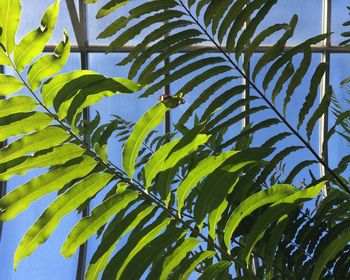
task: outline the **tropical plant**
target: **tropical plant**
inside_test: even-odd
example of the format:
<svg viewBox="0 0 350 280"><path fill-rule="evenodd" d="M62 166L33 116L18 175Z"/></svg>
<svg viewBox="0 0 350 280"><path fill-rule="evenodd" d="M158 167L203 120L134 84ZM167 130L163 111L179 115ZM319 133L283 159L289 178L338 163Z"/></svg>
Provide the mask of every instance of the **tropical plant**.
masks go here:
<svg viewBox="0 0 350 280"><path fill-rule="evenodd" d="M321 103L317 103L318 88L327 69L323 62L312 68L311 45L324 41L329 34L318 35L286 51L285 44L293 35L298 20L296 15L287 23L277 23L264 29L260 28L277 0L231 1L211 0L156 0L137 3L125 0L109 0L96 15L98 19L115 12L116 20L100 34L101 39L116 35L109 47L109 51L117 50L140 33L144 38L119 65L131 64L128 78L110 78L89 70L82 70L56 75L67 61L70 45L67 32L52 55L40 56L53 31L59 8L59 0L47 9L38 28L30 32L16 45L15 38L21 11L20 0L4 0L0 7L0 63L12 67L18 76L0 75L0 95L8 97L0 102L0 140L9 144L0 150L0 180L4 181L35 168L41 168L42 174L10 192L0 200L0 221L8 221L27 209L30 204L51 192L57 192L58 196L26 232L15 254L14 267L49 238L63 217L72 211L81 210L103 189L110 189L102 202L74 226L60 250L64 257L71 257L80 246L97 233L101 240L86 272L85 279L116 279L186 279L193 275L200 279L340 279L349 277L350 224L349 181L345 178L349 155L342 158L336 168L329 167L325 154L319 155L312 143L315 127L329 111L333 94L329 84ZM180 79L183 85L173 96L165 95L134 124L116 116L110 123L100 124L99 115L89 123L81 117L84 109L107 97L120 93L134 94L139 91L141 97L147 97ZM184 100L192 95L196 97L181 115L171 134L161 135L154 130L163 122L166 111L182 110ZM123 143L122 168L108 159L107 141L116 134ZM327 151L327 143L347 120L350 112L335 105L336 120L323 142L323 152ZM280 36L271 49L258 58L255 65L250 65L254 52L265 39L273 35ZM292 121L290 108L299 102L301 107L296 121ZM319 179L310 166L321 164L326 172ZM129 9L129 17L118 17L116 11L123 6ZM292 165L285 163L301 149L303 156L295 156L297 162ZM298 92L302 83L309 83L309 92ZM314 202L324 189L328 195L319 202ZM246 125L236 133L237 124L244 120ZM30 95L13 94L24 88ZM205 83L210 85L202 92L196 90ZM124 245L115 252L116 245L122 241Z"/></svg>

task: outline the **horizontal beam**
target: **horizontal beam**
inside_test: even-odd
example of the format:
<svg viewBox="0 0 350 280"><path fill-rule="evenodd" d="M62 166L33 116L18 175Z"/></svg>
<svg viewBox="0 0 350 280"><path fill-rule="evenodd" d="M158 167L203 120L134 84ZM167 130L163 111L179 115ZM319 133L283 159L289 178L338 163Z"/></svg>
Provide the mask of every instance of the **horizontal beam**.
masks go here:
<svg viewBox="0 0 350 280"><path fill-rule="evenodd" d="M312 45L311 48L312 52L319 53L329 52L334 53L350 53L350 46L330 46L316 45ZM82 52L101 53L105 53L109 47L105 45L92 45L90 46L84 47L72 46L71 49L72 52L79 52L84 51ZM219 52L215 46L209 46L205 45L201 46L197 45L196 46L192 46L182 49L179 53L187 52L199 49L205 47L212 47L213 52ZM135 47L135 45L129 45L116 49L110 53L126 53L132 51ZM262 53L266 52L271 49L274 45L261 45L256 49L255 53ZM50 52L54 51L55 47L54 45L49 45L45 47L44 51ZM285 47L285 50L289 50L296 46L294 45L289 45ZM225 49L225 47L222 48Z"/></svg>

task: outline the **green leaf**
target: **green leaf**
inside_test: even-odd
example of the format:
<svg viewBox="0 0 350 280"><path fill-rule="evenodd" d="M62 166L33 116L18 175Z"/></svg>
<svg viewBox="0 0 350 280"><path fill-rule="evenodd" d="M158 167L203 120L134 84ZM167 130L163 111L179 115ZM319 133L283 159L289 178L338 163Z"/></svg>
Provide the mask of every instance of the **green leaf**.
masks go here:
<svg viewBox="0 0 350 280"><path fill-rule="evenodd" d="M0 7L0 30L1 28L0 37L0 43L4 46L7 53L9 55L12 53L16 46L15 41L15 36L17 32L20 20L21 14L21 0L2 0Z"/></svg>
<svg viewBox="0 0 350 280"><path fill-rule="evenodd" d="M277 220L284 215L288 214L294 210L300 205L313 198L319 193L324 186L325 182L321 182L315 186L307 188L308 189L298 191L277 201L270 206L259 218L254 224L252 229L249 233L247 237L246 245L243 251L242 257L248 265L250 259L251 253L255 245L263 236L268 226L273 222Z"/></svg>
<svg viewBox="0 0 350 280"><path fill-rule="evenodd" d="M185 271L181 273L180 277L179 275L179 280L184 280L189 279L189 278L191 274L196 268L199 265L206 259L214 257L215 253L214 251L209 251L209 250L197 254L192 258L189 260L188 261L188 265L186 262L186 266L187 266Z"/></svg>
<svg viewBox="0 0 350 280"><path fill-rule="evenodd" d="M106 78L93 83L89 83L88 85L84 85L76 94L72 100L67 111L66 110L66 106L59 106L58 116L62 118L66 117L68 123L74 124L75 122L76 115L83 111L83 109L96 103L101 100L104 96L107 97L122 93L133 93L140 89L140 85L130 80L122 78ZM54 98L54 106L56 100Z"/></svg>
<svg viewBox="0 0 350 280"><path fill-rule="evenodd" d="M111 24L104 30L99 34L97 38L105 38L110 37L116 33L127 25L131 19L129 16L129 18L122 16L121 16Z"/></svg>
<svg viewBox="0 0 350 280"><path fill-rule="evenodd" d="M259 60L254 68L252 76L253 80L255 80L257 76L264 66L273 61L279 56L280 56L283 51L287 40L293 35L296 25L298 21L298 16L294 15L291 20L285 32L272 48L263 55Z"/></svg>
<svg viewBox="0 0 350 280"><path fill-rule="evenodd" d="M220 43L222 43L225 36L230 29L230 27L239 14L247 3L249 3L249 0L243 0L241 1L237 1L232 5L223 18L219 28L218 35L218 39Z"/></svg>
<svg viewBox="0 0 350 280"><path fill-rule="evenodd" d="M143 248L130 262L122 274L120 279L126 279L124 280L133 279L141 279L143 274L151 263L155 263L164 252L164 249L169 247L186 233L182 228L177 228L172 226L167 228L165 232L157 237L149 243L149 245Z"/></svg>
<svg viewBox="0 0 350 280"><path fill-rule="evenodd" d="M288 184L292 183L294 178L299 174L299 172L308 166L312 165L313 164L317 164L318 162L314 160L305 160L307 161L303 161L297 165L289 172L288 177L283 181Z"/></svg>
<svg viewBox="0 0 350 280"><path fill-rule="evenodd" d="M253 148L239 152L229 158L218 168L215 171L205 178L200 187L199 194L194 209L194 217L198 224L202 222L207 214L219 207L226 198L229 193L231 193L238 180L238 176L242 169L248 165L255 163L270 154L272 150L270 149Z"/></svg>
<svg viewBox="0 0 350 280"><path fill-rule="evenodd" d="M303 58L298 68L295 72L291 79L287 89L286 92L286 96L284 100L283 107L283 112L284 116L286 114L287 106L289 103L292 97L295 92L296 88L300 85L308 70L309 69L312 58L312 54L311 49L310 47L305 47L304 54Z"/></svg>
<svg viewBox="0 0 350 280"><path fill-rule="evenodd" d="M215 94L223 87L237 78L234 76L232 77L225 77L217 81L216 81L202 92L192 103L182 115L178 123L186 123L188 120L190 118L197 108L206 103L206 102L211 96ZM208 76L207 79L208 79L212 76L212 72L208 72Z"/></svg>
<svg viewBox="0 0 350 280"><path fill-rule="evenodd" d="M64 30L64 34L62 40L55 49L54 53L52 55L48 55L40 57L30 68L28 72L28 81L30 86L32 90L36 90L40 85L42 80L51 76L60 71L67 61L70 53L70 41L66 30Z"/></svg>
<svg viewBox="0 0 350 280"><path fill-rule="evenodd" d="M96 16L96 18L102 18L108 15L119 8L129 3L129 0L111 0L101 8L99 10Z"/></svg>
<svg viewBox="0 0 350 280"><path fill-rule="evenodd" d="M108 145L104 144L106 145L101 146L97 143L94 144L94 149L99 156L104 162L108 162L108 157L107 153Z"/></svg>
<svg viewBox="0 0 350 280"><path fill-rule="evenodd" d="M73 255L79 247L79 246L85 242L102 226L107 223L110 217L114 215L123 209L131 202L135 200L139 195L135 192L130 190L126 190L119 194L114 195L92 210L92 214L88 217L84 218L77 223L70 233L63 245L61 251L62 255L67 258Z"/></svg>
<svg viewBox="0 0 350 280"><path fill-rule="evenodd" d="M125 65L137 58L137 56L147 49L147 48L151 43L160 39L171 31L175 30L179 28L187 26L192 24L192 22L187 20L179 20L175 21L166 23L153 31L148 35L138 44L128 53L128 56L118 63L118 66ZM165 1L161 1L162 4Z"/></svg>
<svg viewBox="0 0 350 280"><path fill-rule="evenodd" d="M255 185L257 186L261 184L266 181L266 179L273 171L278 165L280 162L286 159L288 155L292 154L293 152L306 148L303 146L288 146L288 147L279 152L275 155L273 157L264 168L260 175L259 176L255 181Z"/></svg>
<svg viewBox="0 0 350 280"><path fill-rule="evenodd" d="M55 126L51 126L36 132L32 134L24 136L18 140L10 144L6 147L0 150L0 164L14 159L21 156L25 155L31 152L36 152L50 148L58 145L67 140L70 135L63 129Z"/></svg>
<svg viewBox="0 0 350 280"><path fill-rule="evenodd" d="M63 164L74 158L81 156L85 152L82 148L75 144L70 143L55 147L53 149L49 149L38 153L33 156L25 156L11 161L3 164L0 167L0 180L4 181L10 178L15 175L22 175L32 169L36 168L40 168L47 167L55 165Z"/></svg>
<svg viewBox="0 0 350 280"><path fill-rule="evenodd" d="M131 18L138 18L150 13L168 9L175 7L179 5L176 1L172 0L162 1L164 0L153 0L153 1L142 4L130 10L129 14L133 17Z"/></svg>
<svg viewBox="0 0 350 280"><path fill-rule="evenodd" d="M255 1L248 3L240 12L235 19L234 18L233 24L229 30L229 31L226 42L227 48L230 51L232 51L235 45L235 41L237 37L238 33L244 26L244 25L249 19L253 15L254 11L258 10L267 0L255 0ZM259 15L259 19L262 15Z"/></svg>
<svg viewBox="0 0 350 280"><path fill-rule="evenodd" d="M187 253L193 250L200 242L198 239L191 237L190 238L186 238L182 243L177 245L175 250L172 253L172 254L165 258L162 269L162 272L160 278L162 280L167 280L172 270L186 257Z"/></svg>
<svg viewBox="0 0 350 280"><path fill-rule="evenodd" d="M190 30L186 30L170 35L163 40L161 40L145 50L137 57L131 66L128 75L129 79L133 79L142 68L142 66L149 58L158 53L161 49L163 51L151 61L142 71L142 73L152 73L158 64L163 63L164 60L172 55L177 53L183 49L189 46L201 43L207 40L200 38L195 38L203 34L197 30L191 29Z"/></svg>
<svg viewBox="0 0 350 280"><path fill-rule="evenodd" d="M272 102L275 104L275 101L277 97L280 93L284 85L290 78L293 75L294 71L294 67L292 63L288 63L283 70L274 87L271 97Z"/></svg>
<svg viewBox="0 0 350 280"><path fill-rule="evenodd" d="M93 158L86 156L73 160L45 174L41 175L18 187L10 192L0 199L0 208L7 209L0 214L0 221L7 221L12 219L30 206L33 202L49 193L60 190L62 188L68 183L78 178L86 176L95 167L97 163Z"/></svg>
<svg viewBox="0 0 350 280"><path fill-rule="evenodd" d="M34 58L38 55L41 54L45 46L51 37L53 31L56 24L56 21L58 16L60 0L57 0L47 9L42 18L40 26L37 29L30 32L23 38L16 48L14 54L14 59L16 67L19 72L23 70L25 66L31 63Z"/></svg>
<svg viewBox="0 0 350 280"><path fill-rule="evenodd" d="M266 249L267 253L265 258L266 264L266 276L267 280L271 280L273 276L272 269L275 256L275 252L278 245L283 236L285 230L288 225L288 218L290 218L286 215L280 218L277 222L273 232L272 232L270 240L268 241Z"/></svg>
<svg viewBox="0 0 350 280"><path fill-rule="evenodd" d="M316 99L319 85L325 72L326 72L328 67L326 63L320 63L317 67L312 77L310 84L310 88L308 93L305 98L305 101L299 113L299 120L297 128L300 129L301 126L304 121L305 117L306 116L313 105Z"/></svg>
<svg viewBox="0 0 350 280"><path fill-rule="evenodd" d="M196 14L198 18L202 10L210 1L211 0L199 0L196 8Z"/></svg>
<svg viewBox="0 0 350 280"><path fill-rule="evenodd" d="M50 125L53 120L50 116L44 113L40 112L31 112L27 113L19 113L0 118L0 142L5 140L10 137L19 135L29 133L35 130L39 130L44 128Z"/></svg>
<svg viewBox="0 0 350 280"><path fill-rule="evenodd" d="M62 118L64 118L65 114L69 107L71 103L73 98L78 94L81 89L94 85L98 87L98 83L99 83L109 79L101 74L95 73L97 74L85 75L81 75L73 80L69 81L60 88L56 94L53 99L53 105L56 112L62 112Z"/></svg>
<svg viewBox="0 0 350 280"><path fill-rule="evenodd" d="M214 78L221 75L221 74L226 73L233 70L232 69L231 67L227 65L217 65L207 69L201 73L197 75L186 83L178 90L176 94L183 93L184 97L186 95L195 89L195 88L204 83L210 78ZM236 76L233 77L236 78Z"/></svg>
<svg viewBox="0 0 350 280"><path fill-rule="evenodd" d="M179 143L180 139L176 139L164 145L154 153L152 157L149 159L144 168L145 184L145 189L149 188L151 184L153 179L156 177L159 172L163 171L163 167L165 159L167 158L170 152L175 146Z"/></svg>
<svg viewBox="0 0 350 280"><path fill-rule="evenodd" d="M317 108L314 113L309 120L306 127L307 135L308 140L310 141L310 139L317 121L325 114L327 114L330 105L331 99L333 92L333 90L331 86L327 86L325 94L320 104Z"/></svg>
<svg viewBox="0 0 350 280"><path fill-rule="evenodd" d="M227 1L222 1L218 0L220 1L214 1L217 2L219 5L220 6L216 8L212 20L212 33L215 34L217 33L217 30L219 26L219 24L224 17L225 14L228 10L232 4L231 2ZM207 10L209 12L210 3Z"/></svg>
<svg viewBox="0 0 350 280"><path fill-rule="evenodd" d="M225 271L229 266L230 268L231 263L227 261L218 261L218 262L208 267L198 279L199 280L211 280L216 279L216 276L221 273Z"/></svg>
<svg viewBox="0 0 350 280"><path fill-rule="evenodd" d="M1 100L0 101L0 118L3 117L13 114L19 113L23 113L28 112L34 109L38 106L38 104L34 99L27 96L18 95L20 96L15 96L7 99Z"/></svg>
<svg viewBox="0 0 350 280"><path fill-rule="evenodd" d="M314 44L317 44L322 41L326 39L331 34L323 34L311 38L300 44L287 51L280 56L268 69L268 71L266 75L265 76L263 83L265 88L267 88L269 84L273 79L276 74L282 66L290 61L296 55L307 48Z"/></svg>
<svg viewBox="0 0 350 280"><path fill-rule="evenodd" d="M5 53L2 47L1 46L0 44L0 65L12 66L11 62L7 55Z"/></svg>
<svg viewBox="0 0 350 280"><path fill-rule="evenodd" d="M0 96L5 96L16 92L20 90L24 87L24 83L16 78L12 76L3 74L0 73Z"/></svg>
<svg viewBox="0 0 350 280"><path fill-rule="evenodd" d="M238 60L242 53L246 45L249 45L249 40L254 37L253 36L260 23L263 21L270 11L273 6L277 3L277 0L267 0L262 1L265 2L262 8L261 8L247 25L247 26L242 32L237 42L235 50L235 54L236 60ZM254 1L257 2L259 1Z"/></svg>
<svg viewBox="0 0 350 280"><path fill-rule="evenodd" d="M276 118L271 118L273 119L267 119L258 123L252 127L247 127L240 133L236 136L233 137L227 141L223 143L220 147L225 148L238 141L243 138L248 137L258 131L280 123L282 122L280 120Z"/></svg>
<svg viewBox="0 0 350 280"><path fill-rule="evenodd" d="M173 83L173 82L178 80L189 74L193 73L193 72L212 65L216 65L225 62L223 58L219 57L210 57L208 58L203 58L197 61L195 61L173 72L157 83L147 89L142 95L142 97L148 97L148 96L153 94L159 90L164 86Z"/></svg>
<svg viewBox="0 0 350 280"><path fill-rule="evenodd" d="M122 159L124 170L131 179L133 177L135 170L135 165L138 154L139 149L141 146L144 139L148 133L160 124L163 120L165 116L165 112L169 110L163 102L161 102L156 105L150 109L139 119L134 128L130 136L126 142L123 151Z"/></svg>
<svg viewBox="0 0 350 280"><path fill-rule="evenodd" d="M196 167L192 169L178 187L177 192L177 208L180 215L187 196L193 187L197 185L204 177L210 174L224 162L229 158L237 153L239 151L228 151L230 152L225 152L217 156L212 156L205 159L199 162Z"/></svg>
<svg viewBox="0 0 350 280"><path fill-rule="evenodd" d="M244 85L240 85L229 89L222 94L215 98L207 107L201 118L202 121L209 118L212 114L216 110L225 104L232 98L236 97L238 95L242 94L246 88Z"/></svg>
<svg viewBox="0 0 350 280"><path fill-rule="evenodd" d="M163 75L167 74L173 70L190 61L196 58L197 57L204 55L210 52L212 50L209 48L202 48L200 49L191 51L180 55L174 59L170 61L162 67L158 69L152 69L156 71L152 71L154 72L144 71L142 72L138 80L145 84L150 84L154 82L156 80ZM187 92L183 92L185 96ZM181 90L178 91L182 92Z"/></svg>
<svg viewBox="0 0 350 280"><path fill-rule="evenodd" d="M97 73L93 71L87 70L78 70L73 72L61 74L54 77L44 83L41 89L41 95L45 105L48 107L52 106L54 98L56 97L58 93L65 85L74 80L86 75L86 76L91 75L97 75Z"/></svg>
<svg viewBox="0 0 350 280"><path fill-rule="evenodd" d="M258 34L246 48L245 52L244 53L244 58L243 69L247 69L250 59L252 56L257 47L261 45L263 41L270 36L275 33L279 31L285 29L286 31L289 27L288 24L276 24L267 28Z"/></svg>
<svg viewBox="0 0 350 280"><path fill-rule="evenodd" d="M219 222L222 218L222 216L228 205L228 201L225 199L218 207L209 213L208 221L209 229L209 235L214 241L216 238L216 228Z"/></svg>
<svg viewBox="0 0 350 280"><path fill-rule="evenodd" d="M312 273L311 280L315 280L320 279L323 270L327 264L331 259L335 258L337 254L347 246L350 241L350 232L347 230L342 233L327 246L323 251L321 255L317 260Z"/></svg>
<svg viewBox="0 0 350 280"><path fill-rule="evenodd" d="M114 250L116 245L121 238L128 232L133 229L141 222L148 219L152 218L153 215L150 215L154 209L154 206L147 206L143 204L135 209L124 218L120 217L117 215L112 222L111 222L103 235L101 242L99 246L95 252L90 262L90 264L86 273L85 278L87 280L97 279L99 274L107 265L110 257Z"/></svg>
<svg viewBox="0 0 350 280"><path fill-rule="evenodd" d="M249 215L254 211L259 208L265 205L273 203L298 191L296 188L286 184L279 184L281 185L276 185L252 195L242 202L232 213L228 219L225 227L224 234L224 239L226 247L230 249L230 244L232 235L239 225L242 220Z"/></svg>
<svg viewBox="0 0 350 280"><path fill-rule="evenodd" d="M93 196L103 188L112 179L113 175L106 173L97 173L89 176L73 186L60 196L51 204L31 227L30 227L21 241L15 253L14 262L14 268L17 268L20 260L32 254L38 246L47 240L58 225L62 217L74 210L87 200L89 198Z"/></svg>
<svg viewBox="0 0 350 280"><path fill-rule="evenodd" d="M160 22L162 23L165 21L173 19L182 17L184 14L182 11L168 10L161 13L146 17L146 18L136 23L134 26L130 27L124 32L111 42L107 49L107 53L118 49L134 38L144 30L144 28L152 26L152 25Z"/></svg>
<svg viewBox="0 0 350 280"><path fill-rule="evenodd" d="M123 273L125 269L131 260L146 246L171 222L170 218L159 218L155 222L138 232L137 232L129 238L128 242L111 260L103 274L102 279L119 279Z"/></svg>

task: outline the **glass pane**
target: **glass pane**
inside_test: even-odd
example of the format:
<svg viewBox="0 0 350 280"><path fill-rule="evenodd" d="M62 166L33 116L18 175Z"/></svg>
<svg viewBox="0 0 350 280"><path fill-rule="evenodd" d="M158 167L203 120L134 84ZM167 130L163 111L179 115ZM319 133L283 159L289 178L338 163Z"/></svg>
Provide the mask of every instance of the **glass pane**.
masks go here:
<svg viewBox="0 0 350 280"><path fill-rule="evenodd" d="M322 32L322 1L316 0L307 0L309 1L299 0L292 1L286 0L281 0L273 7L267 18L265 18L264 23L260 25L258 31L261 31L266 28L274 24L279 23L288 23L295 13L298 17L298 23L293 37L288 42L288 44L298 44L311 37L318 35ZM274 43L278 40L282 33L276 33L276 35L270 37L263 42L263 44L270 44Z"/></svg>
<svg viewBox="0 0 350 280"><path fill-rule="evenodd" d="M349 6L349 1L347 0L340 0L336 1L331 1L332 3L332 23L331 28L333 33L332 36L332 44L334 45L338 45L338 44L346 39L340 35L343 32L349 32L350 30L350 26L343 26L343 23L349 20L350 20L349 10L345 7Z"/></svg>
<svg viewBox="0 0 350 280"><path fill-rule="evenodd" d="M346 100L349 100L349 90L348 86L344 87L340 85L341 81L350 76L350 66L348 62L348 54L333 54L331 57L331 70L330 83L332 84L335 96L341 107L346 110L349 110L349 102ZM340 159L350 153L350 149L349 144L343 137L336 133L332 138L329 144L330 149L329 158L330 163L333 168L337 167ZM329 127L331 127L335 120L333 113L330 113L330 122ZM342 132L341 127L338 127L337 131Z"/></svg>

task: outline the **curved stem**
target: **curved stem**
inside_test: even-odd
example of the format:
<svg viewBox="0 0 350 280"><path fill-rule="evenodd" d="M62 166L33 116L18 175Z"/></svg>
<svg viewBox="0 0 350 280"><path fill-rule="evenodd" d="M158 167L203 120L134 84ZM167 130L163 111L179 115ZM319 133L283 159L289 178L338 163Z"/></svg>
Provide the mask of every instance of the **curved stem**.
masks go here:
<svg viewBox="0 0 350 280"><path fill-rule="evenodd" d="M182 0L178 0L181 6L185 9L187 13L198 26L204 33L208 38L218 49L225 57L227 60L234 68L247 82L258 94L267 104L268 106L288 128L303 144L313 155L319 162L333 177L339 184L343 189L345 191L350 195L350 189L339 177L328 165L318 154L312 147L298 132L287 120L277 109L272 103L257 86L254 82L252 82L248 76L239 67L233 60L222 48L202 25L198 20L192 13L188 7L184 4Z"/></svg>

